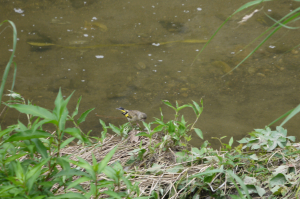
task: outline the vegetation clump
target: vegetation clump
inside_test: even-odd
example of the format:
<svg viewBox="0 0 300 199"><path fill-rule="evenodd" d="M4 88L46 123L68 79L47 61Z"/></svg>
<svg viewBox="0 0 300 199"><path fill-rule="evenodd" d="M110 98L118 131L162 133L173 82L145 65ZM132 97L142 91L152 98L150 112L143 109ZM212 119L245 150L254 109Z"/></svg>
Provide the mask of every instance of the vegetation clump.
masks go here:
<svg viewBox="0 0 300 199"><path fill-rule="evenodd" d="M221 143L221 150L213 150L205 140L201 147L189 147L188 142L191 138L191 131L195 132L199 137L203 139L201 130L193 127L203 111L203 100L199 104L195 102L181 106L174 106L166 100L162 102L176 111L174 120L164 121L163 114L153 122L147 123L143 122L145 131L138 127L132 127L129 122L118 127L111 124L107 125L100 119L103 129L100 137L92 137L82 132L79 126L93 109L89 109L77 119L80 98L73 113L69 114L67 106L72 94L64 100L60 90L54 103L56 108L52 111L28 103L19 95L15 93L10 94L14 99L5 103L8 107L16 109L27 116L29 124L18 123L0 131L1 142L0 147L0 198L7 198L150 198L198 198L206 196L225 198L277 197L296 198L299 191L299 145L294 144L295 137L287 135L287 131L279 125L274 132L268 126L264 129L257 129L250 133L250 138L244 138L237 142L242 143L237 147L232 147L234 141L232 137L227 145L221 141L224 137L219 139ZM197 120L192 124L186 123L183 114L180 118L179 111L184 108L193 108ZM42 126L46 124L53 124L56 130L52 133L47 132ZM65 128L68 121L73 123L74 127Z"/></svg>

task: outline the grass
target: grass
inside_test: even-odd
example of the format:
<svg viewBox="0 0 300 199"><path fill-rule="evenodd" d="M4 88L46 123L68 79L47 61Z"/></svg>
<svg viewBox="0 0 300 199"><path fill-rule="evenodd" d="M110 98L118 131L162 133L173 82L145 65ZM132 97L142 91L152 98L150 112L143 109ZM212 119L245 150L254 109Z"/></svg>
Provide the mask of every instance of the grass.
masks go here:
<svg viewBox="0 0 300 199"><path fill-rule="evenodd" d="M0 23L0 28L3 24L8 23L12 26L13 30L13 46L12 53L8 62L5 68L4 73L2 78L2 82L0 88L0 100L2 103L2 97L5 85L6 80L11 66L13 63L15 67L13 68L15 69L14 72L13 81L11 89L12 92L14 87L16 76L17 68L16 63L13 62L13 58L16 50L17 36L17 32L15 24L11 21L9 20L5 20Z"/></svg>

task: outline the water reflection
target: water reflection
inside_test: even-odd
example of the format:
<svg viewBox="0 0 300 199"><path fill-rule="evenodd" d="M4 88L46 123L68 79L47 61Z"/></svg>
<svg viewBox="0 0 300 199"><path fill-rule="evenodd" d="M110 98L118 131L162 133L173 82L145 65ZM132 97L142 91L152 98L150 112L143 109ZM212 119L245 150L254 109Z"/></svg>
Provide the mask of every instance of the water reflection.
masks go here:
<svg viewBox="0 0 300 199"><path fill-rule="evenodd" d="M161 100L165 99L174 103L176 99L180 104L189 103L193 100L198 101L204 96L204 111L197 126L203 131L206 139L227 135L239 139L254 128L261 128L295 106L299 103L299 49L284 53L298 42L299 38L296 31L279 30L271 39L237 70L222 78L227 73L250 52L251 48L243 49L247 44L270 26L263 12L258 12L242 26L238 24L246 13L241 13L228 22L201 55L192 63L203 44L195 43L161 43L166 42L188 40L207 40L222 22L240 6L248 1L217 1L201 2L194 0L182 2L166 1L99 1L95 0L85 1L48 1L38 2L33 0L23 1L7 1L2 1L0 13L4 13L2 19L10 19L16 23L19 39L15 60L18 65L18 76L15 90L34 103L51 109L59 87L62 87L63 94L68 96L73 90L77 90L69 107L74 109L78 96L83 95L80 111L95 107L97 108L89 117L83 128L92 129L95 134L100 132L99 118L115 124L127 121L114 109L121 106L146 112L150 122L152 117L159 117L159 107L162 107L166 119L173 117L173 111L161 104ZM289 3L281 2L277 3L265 3L263 9L274 17L284 15L300 3L295 2ZM10 54L12 36L10 30L7 29L0 34L1 44L1 56L0 65L3 69ZM286 126L291 134L295 134L297 123L297 117ZM193 122L194 116L192 111L183 111L188 122ZM10 118L15 122L17 117L7 116L3 125L11 123ZM47 44L43 46L28 45L32 42ZM201 141L195 138L192 143L198 145Z"/></svg>

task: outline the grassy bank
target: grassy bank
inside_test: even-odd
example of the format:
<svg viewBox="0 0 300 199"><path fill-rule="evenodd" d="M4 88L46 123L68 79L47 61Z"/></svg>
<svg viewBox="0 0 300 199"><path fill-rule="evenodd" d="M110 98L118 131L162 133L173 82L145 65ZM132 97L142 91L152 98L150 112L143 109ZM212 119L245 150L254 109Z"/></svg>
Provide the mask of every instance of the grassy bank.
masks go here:
<svg viewBox="0 0 300 199"><path fill-rule="evenodd" d="M37 199L52 198L184 198L299 198L300 194L300 147L299 143L295 143L295 137L287 135L287 130L282 127L291 118L300 111L300 106L288 112L267 126L263 129L255 129L246 137L241 140L230 139L229 143L223 143L223 137L217 138L220 142L220 149L216 150L210 147L210 143L203 136L201 130L194 127L203 112L203 100L184 105L172 104L167 101L163 101L164 105L174 110L174 119L165 121L164 115L160 109L161 118L154 118L154 122L144 123L139 128L129 123L118 126L107 124L100 120L102 127L97 137L89 136L90 132L83 132L80 126L84 121L93 108L78 115L81 98L79 99L75 110L69 111L67 107L73 93L64 99L60 90L54 102L55 108L51 110L33 105L21 96L13 91L13 82L10 94L11 100L4 103L5 107L15 109L28 118L27 123L20 122L0 130L0 198L33 198ZM13 50L3 75L0 91L0 102L1 101L6 79L11 67L16 47L16 27L11 21L5 21L0 24L9 23L13 28ZM272 25L268 36L261 42L264 42L280 28L292 21L298 19L298 8ZM187 123L181 113L181 109L193 109L196 118L193 123ZM189 145L192 132L203 140L201 147L194 147ZM252 1L236 11L237 12L254 5L258 4L263 1ZM268 126L284 118L286 118L280 125L273 129ZM44 126L52 125L54 131L50 132ZM16 77L16 64L13 76ZM240 143L237 147L233 147L236 142Z"/></svg>
<svg viewBox="0 0 300 199"><path fill-rule="evenodd" d="M203 110L203 101L181 106L173 105L166 101L163 103L175 110L174 120L165 121L161 112L161 118L155 118L155 122L147 123L143 122L143 128L133 126L129 122L118 127L111 124L107 125L100 119L103 129L99 137L91 137L86 133L82 132L79 126L93 109L88 110L81 115L77 117L80 99L75 110L70 114L67 108L71 95L64 100L59 90L53 111L26 103L22 97L15 93L10 94L14 99L7 102L6 106L16 109L20 112L27 115L28 124L18 123L0 131L0 165L0 194L1 198L148 198L204 198L209 196L217 198L297 198L299 194L299 159L300 145L295 143L295 137L287 135L287 130L279 126L274 131L267 127L263 129L256 129L247 137L239 141L240 146L232 148L235 139L231 138L228 144L222 143L223 138L219 138L221 145L220 151L212 149L207 141L203 141L201 148L188 146L188 142L191 138L190 133L194 130L198 136L203 138L201 130L194 127ZM188 124L180 113L180 109L191 108L195 111L195 120L194 124ZM46 124L52 124L56 130L50 133L42 127ZM65 127L67 122L73 123L74 127L70 128Z"/></svg>

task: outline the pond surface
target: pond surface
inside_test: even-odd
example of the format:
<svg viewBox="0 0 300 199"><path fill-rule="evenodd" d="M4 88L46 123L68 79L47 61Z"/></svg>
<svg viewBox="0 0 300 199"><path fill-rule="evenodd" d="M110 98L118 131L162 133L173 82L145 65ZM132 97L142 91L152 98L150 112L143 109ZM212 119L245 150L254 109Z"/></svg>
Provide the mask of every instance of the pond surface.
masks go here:
<svg viewBox="0 0 300 199"><path fill-rule="evenodd" d="M245 10L232 17L200 55L196 57L204 44L213 34L226 18L248 1L222 0L209 1L189 0L176 1L140 0L87 0L45 1L27 0L1 0L0 21L8 19L15 23L18 31L18 41L15 59L18 69L15 91L36 104L50 109L54 108L54 100L60 87L66 97L76 90L68 107L71 113L74 110L78 97L82 95L80 113L95 106L94 111L89 115L83 127L86 132L91 129L95 135L101 132L100 118L107 123L121 124L127 121L116 108L121 106L130 109L136 109L147 113L149 122L160 116L160 106L166 119L172 119L174 115L173 110L162 104L162 100L168 100L174 104L176 99L180 105L204 99L204 111L196 126L202 130L205 137L216 147L219 143L211 138L227 136L227 140L233 136L235 140L240 139L255 128L262 128L286 112L299 104L300 82L299 48L286 52L300 42L299 30L282 28L275 34L253 55L237 69L225 76L224 75L238 64L259 42L254 42L249 48L242 49L274 23L266 14L279 19L298 7L300 3L284 0L265 3ZM12 30L6 23L0 27L0 68L4 69L11 53L12 43ZM2 115L2 128L23 118L13 110L9 110L8 114ZM290 135L299 135L299 114L285 125ZM182 112L188 122L192 123L196 119L191 109ZM243 24L239 23L246 15L250 15L255 9L259 10ZM198 146L203 142L194 135L191 144ZM192 40L191 43L173 42ZM7 83L9 90L12 75ZM299 21L290 26L299 26Z"/></svg>

